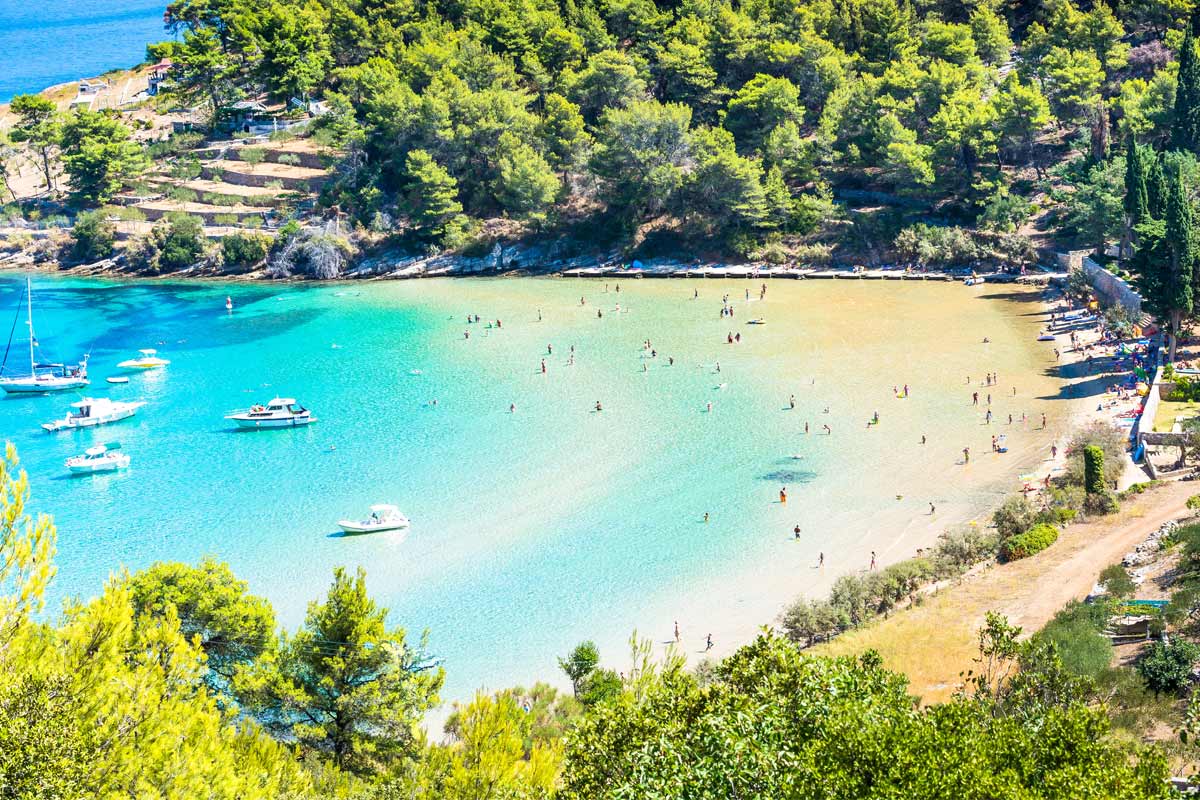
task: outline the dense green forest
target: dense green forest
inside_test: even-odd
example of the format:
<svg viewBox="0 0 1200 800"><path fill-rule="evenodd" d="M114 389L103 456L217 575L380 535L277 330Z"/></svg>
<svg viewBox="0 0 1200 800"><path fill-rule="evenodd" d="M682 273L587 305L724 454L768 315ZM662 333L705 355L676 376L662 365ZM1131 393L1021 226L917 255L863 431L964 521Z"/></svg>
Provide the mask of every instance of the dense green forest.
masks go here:
<svg viewBox="0 0 1200 800"><path fill-rule="evenodd" d="M1177 60L1191 8L1187 0L1075 5L1069 0L1043 2L864 0L680 0L444 0L422 4L404 0L176 0L165 20L180 39L150 47L152 57L169 56L179 65L167 96L219 114L241 98L323 98L331 111L318 122L318 135L347 152L322 198L325 208L351 214L363 228L445 248L470 244L482 220L508 219L511 232L567 234L583 242L635 244L644 252L677 251L680 240L764 259L822 260L834 248L876 259L895 241L894 257L913 263L1033 260L1029 235L1039 230L1096 245L1122 237L1120 154L1130 136L1149 147L1169 144L1178 102L1200 103L1200 98L1176 97Z"/></svg>

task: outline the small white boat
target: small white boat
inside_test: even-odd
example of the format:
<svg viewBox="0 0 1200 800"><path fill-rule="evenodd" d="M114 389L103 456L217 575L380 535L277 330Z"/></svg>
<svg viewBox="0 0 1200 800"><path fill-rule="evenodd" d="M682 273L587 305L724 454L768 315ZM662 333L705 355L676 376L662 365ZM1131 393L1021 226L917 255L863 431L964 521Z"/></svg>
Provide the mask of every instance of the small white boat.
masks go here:
<svg viewBox="0 0 1200 800"><path fill-rule="evenodd" d="M276 398L264 405L255 405L246 410L227 415L226 419L233 420L239 427L248 429L294 427L308 424L317 420L309 410L299 405L294 398Z"/></svg>
<svg viewBox="0 0 1200 800"><path fill-rule="evenodd" d="M113 443L100 445L87 449L85 454L66 459L65 465L74 474L89 474L113 471L128 468L130 461L130 456L116 451L120 449L120 443Z"/></svg>
<svg viewBox="0 0 1200 800"><path fill-rule="evenodd" d="M111 384L128 384L130 380L128 377L122 376L113 376L106 378L106 381Z"/></svg>
<svg viewBox="0 0 1200 800"><path fill-rule="evenodd" d="M153 349L141 349L137 357L120 362L117 366L123 369L131 369L144 370L161 368L168 365L170 361L157 356L157 351Z"/></svg>
<svg viewBox="0 0 1200 800"><path fill-rule="evenodd" d="M132 402L110 400L106 398L85 398L71 405L72 411L64 418L43 424L42 428L49 432L70 429L89 427L115 422L133 416L144 403L140 401Z"/></svg>
<svg viewBox="0 0 1200 800"><path fill-rule="evenodd" d="M371 506L371 514L369 518L360 521L342 520L337 523L345 533L365 533L395 530L409 527L410 521L395 505L381 504Z"/></svg>

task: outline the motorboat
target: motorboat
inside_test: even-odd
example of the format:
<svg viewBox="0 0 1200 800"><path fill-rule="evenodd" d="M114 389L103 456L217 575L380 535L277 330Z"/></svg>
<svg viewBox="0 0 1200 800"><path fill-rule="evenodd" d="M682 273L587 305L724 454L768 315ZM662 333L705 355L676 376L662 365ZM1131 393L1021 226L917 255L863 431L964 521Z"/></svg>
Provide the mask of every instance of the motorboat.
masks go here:
<svg viewBox="0 0 1200 800"><path fill-rule="evenodd" d="M342 520L337 523L345 533L364 533L388 531L409 527L410 521L395 505L377 504L370 507L370 515L367 519L359 521L347 520Z"/></svg>
<svg viewBox="0 0 1200 800"><path fill-rule="evenodd" d="M308 424L317 420L309 410L299 405L294 398L275 398L265 404L255 405L246 410L227 415L226 419L233 420L239 427L248 429L293 427Z"/></svg>
<svg viewBox="0 0 1200 800"><path fill-rule="evenodd" d="M33 325L31 283L27 277L25 292L25 309L27 316L26 322L29 333L29 374L12 374L7 365L9 351L6 347L3 363L0 363L0 389L11 394L28 394L61 391L81 388L88 385L86 356L78 363L74 365L40 362L37 357L36 352L39 346Z"/></svg>
<svg viewBox="0 0 1200 800"><path fill-rule="evenodd" d="M766 323L765 318L756 318L748 320L746 324L753 325L765 325Z"/></svg>
<svg viewBox="0 0 1200 800"><path fill-rule="evenodd" d="M128 377L122 376L111 376L106 378L106 381L110 384L127 384L131 381Z"/></svg>
<svg viewBox="0 0 1200 800"><path fill-rule="evenodd" d="M138 351L139 356L120 362L117 366L123 369L145 370L162 368L169 365L170 361L157 356L157 351L153 349L143 349Z"/></svg>
<svg viewBox="0 0 1200 800"><path fill-rule="evenodd" d="M42 428L50 433L61 430L91 427L118 421L132 416L146 403L139 401L116 401L105 398L86 398L71 404L71 410L65 418L43 424Z"/></svg>
<svg viewBox="0 0 1200 800"><path fill-rule="evenodd" d="M74 474L90 474L113 471L128 468L130 461L130 456L120 452L120 443L111 443L98 445L86 450L84 454L67 459L65 465Z"/></svg>

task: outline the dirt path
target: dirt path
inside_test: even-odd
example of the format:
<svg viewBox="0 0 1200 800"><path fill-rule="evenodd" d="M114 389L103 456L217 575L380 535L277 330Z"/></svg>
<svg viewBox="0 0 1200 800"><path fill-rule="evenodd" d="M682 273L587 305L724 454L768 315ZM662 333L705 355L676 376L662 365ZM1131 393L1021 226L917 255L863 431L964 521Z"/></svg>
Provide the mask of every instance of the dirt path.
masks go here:
<svg viewBox="0 0 1200 800"><path fill-rule="evenodd" d="M988 610L999 611L1029 633L1041 628L1068 600L1085 598L1103 567L1116 562L1165 521L1187 515L1186 499L1200 491L1198 483L1168 483L1127 501L1121 511L1112 517L1067 528L1053 547L1029 559L985 569L927 599L924 603L815 649L820 654L849 654L875 648L883 657L886 665L909 675L913 692L928 702L946 699L958 686L960 673L971 667L977 648L976 635Z"/></svg>

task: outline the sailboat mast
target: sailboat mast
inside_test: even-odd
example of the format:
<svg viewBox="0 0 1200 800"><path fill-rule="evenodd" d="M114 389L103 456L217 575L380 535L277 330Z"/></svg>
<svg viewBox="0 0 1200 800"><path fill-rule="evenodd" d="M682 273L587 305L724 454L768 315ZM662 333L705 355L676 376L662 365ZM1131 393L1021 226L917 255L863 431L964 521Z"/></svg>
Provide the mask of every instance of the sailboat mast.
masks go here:
<svg viewBox="0 0 1200 800"><path fill-rule="evenodd" d="M35 357L34 332L32 316L31 285L31 280L27 276L27 289L26 293L27 299L27 321L29 329L30 353L30 376L36 375L35 363Z"/></svg>

